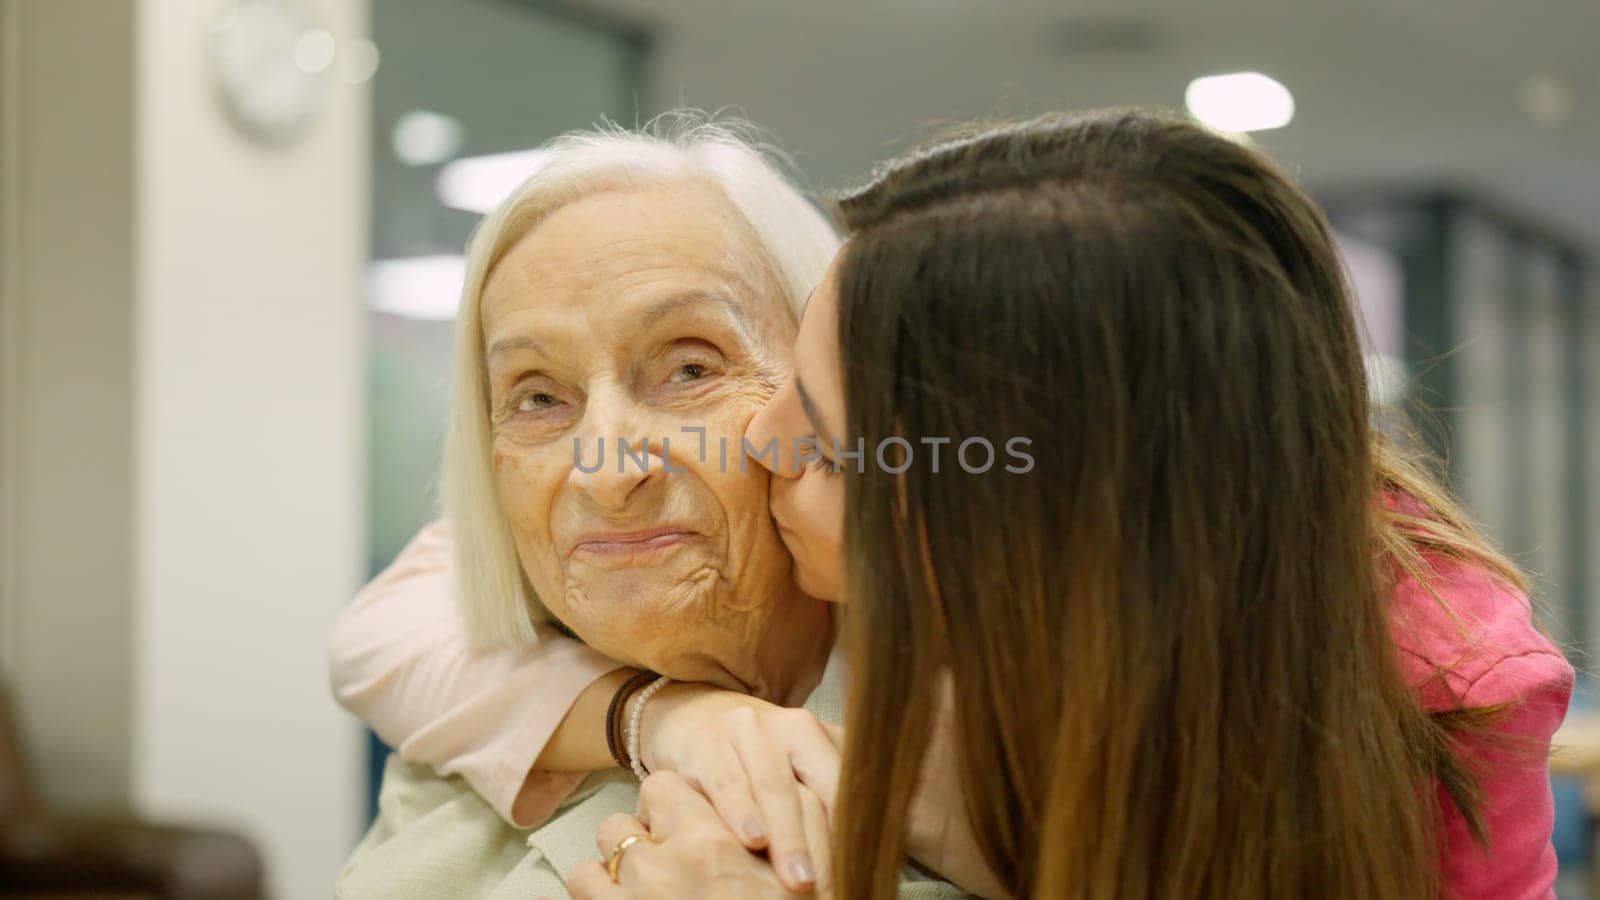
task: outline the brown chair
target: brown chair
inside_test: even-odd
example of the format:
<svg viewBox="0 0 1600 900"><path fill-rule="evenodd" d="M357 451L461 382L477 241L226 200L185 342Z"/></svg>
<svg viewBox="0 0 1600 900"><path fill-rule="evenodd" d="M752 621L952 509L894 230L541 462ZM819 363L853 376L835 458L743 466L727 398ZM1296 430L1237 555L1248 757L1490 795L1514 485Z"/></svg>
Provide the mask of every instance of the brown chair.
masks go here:
<svg viewBox="0 0 1600 900"><path fill-rule="evenodd" d="M0 689L0 897L69 900L257 900L263 896L262 862L251 843L239 835L215 830L166 826L126 819L52 816L44 807L30 779L4 693Z"/></svg>

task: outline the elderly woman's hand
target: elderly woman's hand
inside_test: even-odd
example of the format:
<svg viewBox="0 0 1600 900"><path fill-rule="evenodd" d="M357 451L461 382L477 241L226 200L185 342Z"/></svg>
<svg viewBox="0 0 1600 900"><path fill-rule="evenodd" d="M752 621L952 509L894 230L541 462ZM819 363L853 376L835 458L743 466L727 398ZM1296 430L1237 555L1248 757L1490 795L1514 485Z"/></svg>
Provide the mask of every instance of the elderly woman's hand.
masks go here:
<svg viewBox="0 0 1600 900"><path fill-rule="evenodd" d="M638 816L615 815L605 821L596 835L597 845L608 863L584 862L569 874L568 887L576 900L607 900L698 897L781 898L799 896L781 884L769 863L746 849L707 800L680 776L667 772L650 775L641 786ZM803 829L818 864L815 895L826 898L832 896L827 815L817 794L802 786L798 792Z"/></svg>
<svg viewBox="0 0 1600 900"><path fill-rule="evenodd" d="M831 811L841 765L838 736L805 710L781 707L747 695L693 684L670 684L646 705L641 725L640 754L650 772L677 772L685 785L704 794L726 825L722 828L742 843L741 851L766 850L771 863L761 868L776 871L784 886L793 891L807 892L824 869L817 861L827 853L826 830L818 837L807 832L804 810L807 797Z"/></svg>

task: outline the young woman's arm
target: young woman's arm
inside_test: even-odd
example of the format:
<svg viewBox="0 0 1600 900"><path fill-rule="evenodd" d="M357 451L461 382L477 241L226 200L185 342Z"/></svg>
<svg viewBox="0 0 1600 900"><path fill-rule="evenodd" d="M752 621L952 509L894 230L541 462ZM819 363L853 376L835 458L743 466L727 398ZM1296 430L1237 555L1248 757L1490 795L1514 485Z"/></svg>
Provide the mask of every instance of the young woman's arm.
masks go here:
<svg viewBox="0 0 1600 900"><path fill-rule="evenodd" d="M331 686L340 703L365 721L407 761L423 764L446 776L459 774L506 820L524 829L544 822L587 772L614 767L605 739L605 714L616 691L634 671L553 630L541 627L539 643L529 648L474 651L453 598L452 552L447 526L437 523L426 527L358 597L337 624L330 649ZM675 770L701 789L752 850L766 848L792 888L805 888L811 866L801 815L797 779L832 794L839 751L805 711L784 709L752 697L699 685L673 684L649 702L641 731L641 755L649 767Z"/></svg>
<svg viewBox="0 0 1600 900"><path fill-rule="evenodd" d="M1429 713L1500 708L1502 715L1487 726L1458 734L1454 752L1478 778L1487 847L1475 838L1466 818L1440 787L1436 792L1442 815L1438 837L1442 896L1455 900L1545 900L1553 897L1557 863L1551 840L1555 812L1547 767L1552 735L1565 717L1574 684L1574 670L1554 644L1535 625L1529 599L1478 564L1432 553L1424 556L1427 585L1412 576L1403 577L1394 589L1392 614L1402 674Z"/></svg>
<svg viewBox="0 0 1600 900"><path fill-rule="evenodd" d="M586 772L612 766L602 739L598 754L586 753L590 742L552 739L571 710L570 738L588 722L598 694L604 695L593 721L601 722L610 696L604 684L626 677L616 662L551 629L542 629L539 643L526 649L473 651L455 602L448 529L436 522L419 533L392 564L359 594L336 625L330 649L330 670L333 692L341 704L366 722L407 761L427 765L444 776L459 774L507 820L524 828L543 822Z"/></svg>
<svg viewBox="0 0 1600 900"><path fill-rule="evenodd" d="M1458 752L1482 774L1483 814L1489 840L1488 847L1478 844L1460 815L1445 815L1440 842L1443 896L1456 900L1543 900L1554 897L1557 862L1551 838L1555 817L1548 765L1551 737L1565 716L1573 685L1573 669L1559 653L1536 651L1505 658L1476 680L1462 699L1465 709L1509 705L1506 717L1485 733L1463 737ZM1446 793L1438 791L1439 802L1452 810Z"/></svg>

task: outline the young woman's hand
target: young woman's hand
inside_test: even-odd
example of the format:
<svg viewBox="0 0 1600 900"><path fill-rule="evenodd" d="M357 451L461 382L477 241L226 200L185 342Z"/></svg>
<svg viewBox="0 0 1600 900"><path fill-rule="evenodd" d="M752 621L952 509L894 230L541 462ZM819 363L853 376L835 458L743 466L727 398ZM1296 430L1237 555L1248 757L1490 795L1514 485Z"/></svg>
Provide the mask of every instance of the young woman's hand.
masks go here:
<svg viewBox="0 0 1600 900"><path fill-rule="evenodd" d="M641 786L638 816L614 815L603 823L595 838L601 854L608 862L624 840L634 839L620 854L615 883L603 862L584 862L569 874L567 886L576 900L675 900L686 897L791 898L799 895L779 880L769 863L749 851L705 798L676 773L664 772L649 776ZM818 875L814 895L831 898L828 818L819 797L803 785L796 791L803 831L814 852Z"/></svg>
<svg viewBox="0 0 1600 900"><path fill-rule="evenodd" d="M784 887L795 892L808 892L826 868L817 862L828 851L826 829L818 836L808 834L803 806L807 795L831 809L839 777L840 749L830 731L805 710L780 707L754 697L702 685L672 683L647 702L641 723L640 756L648 771L677 773L687 787L702 792L745 851L766 850L772 865Z"/></svg>

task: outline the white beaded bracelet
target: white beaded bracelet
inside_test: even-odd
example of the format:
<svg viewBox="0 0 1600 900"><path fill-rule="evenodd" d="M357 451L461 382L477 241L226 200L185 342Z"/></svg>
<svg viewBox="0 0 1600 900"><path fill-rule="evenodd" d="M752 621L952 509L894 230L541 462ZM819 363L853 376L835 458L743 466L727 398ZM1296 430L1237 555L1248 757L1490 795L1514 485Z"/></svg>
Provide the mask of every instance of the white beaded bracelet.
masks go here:
<svg viewBox="0 0 1600 900"><path fill-rule="evenodd" d="M649 774L641 761L639 746L642 717L644 706L653 695L672 680L666 676L660 676L640 692L633 702L633 706L630 716L626 739L626 748L632 771L642 782Z"/></svg>

